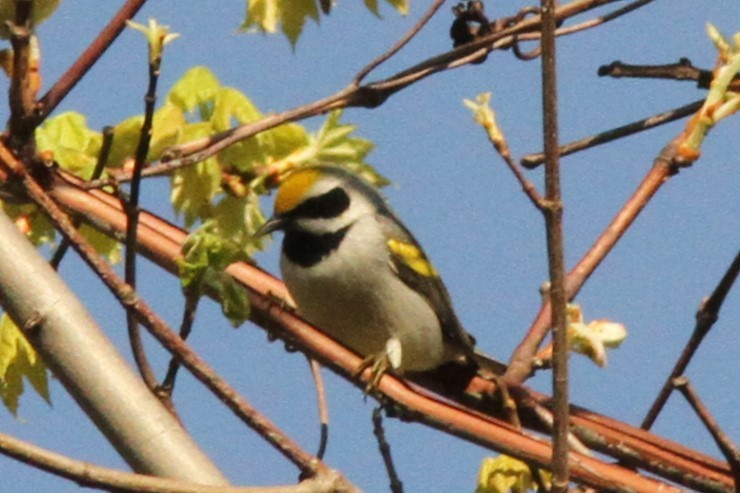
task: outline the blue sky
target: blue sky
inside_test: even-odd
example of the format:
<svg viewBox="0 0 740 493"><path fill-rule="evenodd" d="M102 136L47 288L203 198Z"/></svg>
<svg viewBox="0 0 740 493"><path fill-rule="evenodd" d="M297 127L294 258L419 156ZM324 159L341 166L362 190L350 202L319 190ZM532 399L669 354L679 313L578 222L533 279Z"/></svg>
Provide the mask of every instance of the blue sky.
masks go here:
<svg viewBox="0 0 740 493"><path fill-rule="evenodd" d="M461 101L490 90L500 123L516 156L541 149L539 62L522 62L505 52L492 54L486 63L436 75L399 93L375 110L347 110L342 121L358 124L358 134L376 142L369 161L395 183L384 192L435 263L450 290L459 317L484 350L505 362L536 314L539 304L538 288L547 275L544 225ZM610 318L626 324L630 336L602 370L580 356L571 357L572 402L632 423L639 423L692 331L697 304L713 289L740 246L737 138L740 126L737 116L710 133L701 160L675 177L658 194L577 297L588 318ZM154 17L183 36L167 47L160 87L163 93L192 65L207 65L224 84L243 90L262 111L279 111L312 101L342 88L360 68L402 36L421 15L422 2L414 2L406 19L383 5L381 21L353 2L343 2L318 26L310 23L294 51L283 37L236 34L244 12L243 1L181 2L163 0L147 4L136 20ZM686 104L703 95L691 82L598 79L597 67L615 60L646 64L672 63L686 56L698 67L711 68L716 52L705 34L705 22L714 22L727 36L739 29L740 5L736 0L693 1L659 1L603 27L559 40L560 140L568 141ZM247 324L234 331L211 302L204 303L191 340L193 346L255 405L310 451L316 448L318 427L311 378L301 354L287 354L280 343L268 343L263 331ZM573 266L634 190L663 145L679 132L683 123L677 123L562 159L567 266ZM279 484L294 481L297 471L183 373L175 398L188 429L235 484ZM388 435L406 491L473 491L480 460L493 453L417 425L386 421ZM146 80L146 49L141 34L128 30L57 110L85 113L92 129L141 113ZM0 430L73 457L112 467L126 467L58 383L52 382L52 408L31 393L22 399L19 420L0 410ZM384 491L388 482L371 431L372 403L346 382L326 372L332 421L327 461L365 491ZM735 287L688 373L717 419L732 438L740 440L738 367L740 292ZM72 63L122 2L64 1L55 16L40 28L46 88ZM86 267L70 255L60 270L126 356L124 314ZM381 78L449 48L450 3L410 45L369 78ZM660 434L718 457L709 436L681 399L674 395L653 429ZM139 283L143 296L175 326L182 306L178 282L144 261ZM78 491L78 486L0 457L0 491ZM171 218L165 182L156 179L143 187L144 206ZM487 5L490 16L509 15L528 4L501 0ZM264 267L277 274L277 247L257 258ZM549 390L549 373L530 382L539 390ZM322 118L304 122L311 131L319 128ZM154 360L164 364L165 358L151 345ZM527 175L541 187L541 171Z"/></svg>

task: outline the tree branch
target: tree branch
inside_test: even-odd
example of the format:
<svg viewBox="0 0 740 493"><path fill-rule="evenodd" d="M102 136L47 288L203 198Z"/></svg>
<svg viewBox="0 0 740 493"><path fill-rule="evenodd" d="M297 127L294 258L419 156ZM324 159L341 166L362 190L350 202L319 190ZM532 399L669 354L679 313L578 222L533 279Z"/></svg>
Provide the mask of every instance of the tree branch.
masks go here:
<svg viewBox="0 0 740 493"><path fill-rule="evenodd" d="M543 19L542 34L542 65L541 69L543 88L542 95L543 117L543 135L545 154L545 206L542 210L545 219L550 283L549 295L554 346L552 383L553 391L553 449L552 453L553 473L551 490L555 493L567 493L569 482L569 442L568 358L569 352L567 336L564 253L564 243L562 219L563 205L560 188L560 177L558 149L558 115L555 36L556 24L554 13L555 0L540 0Z"/></svg>
<svg viewBox="0 0 740 493"><path fill-rule="evenodd" d="M56 107L111 45L126 26L126 21L134 17L147 0L127 0L115 15L83 53L40 100L36 106L35 124L39 125Z"/></svg>
<svg viewBox="0 0 740 493"><path fill-rule="evenodd" d="M615 245L651 199L668 179L677 172L679 165L678 147L679 137L666 146L656 159L652 168L627 202L578 263L568 274L565 281L565 294L567 300L572 300L586 281ZM530 328L528 333L513 353L510 364L504 378L507 382L516 384L525 380L533 372L533 357L551 325L550 303L546 302L541 308Z"/></svg>
<svg viewBox="0 0 740 493"><path fill-rule="evenodd" d="M719 311L729 291L740 273L740 252L739 252L710 296L702 301L696 315L696 324L691 337L647 414L643 420L641 427L646 430L651 428L675 387L674 380L684 374L687 367L701 343L719 317Z"/></svg>
<svg viewBox="0 0 740 493"><path fill-rule="evenodd" d="M233 487L224 485L214 486L191 483L185 481L125 472L99 466L67 457L4 434L0 433L0 453L24 463L61 477L71 480L84 487L135 493L303 493L346 492L355 491L344 487L337 477L329 473L320 477L307 480L295 485L288 485L276 487Z"/></svg>
<svg viewBox="0 0 740 493"><path fill-rule="evenodd" d="M327 471L327 467L310 454L302 450L300 446L286 435L273 423L254 408L241 396L170 329L166 322L156 315L139 295L118 276L111 266L102 259L74 227L70 219L26 171L24 165L13 156L4 144L0 144L0 161L11 175L22 183L28 195L48 216L59 231L70 240L73 247L82 258L96 273L125 309L134 310L140 323L170 352L177 355L185 367L212 392L229 405L230 410L299 468L308 477ZM126 230L127 221L124 213L121 234Z"/></svg>
<svg viewBox="0 0 740 493"><path fill-rule="evenodd" d="M692 407L714 439L716 444L731 466L736 478L736 490L740 486L737 482L740 477L740 452L727 435L722 430L714 418L699 397L695 389L688 378L683 376L674 378L672 382L675 388L679 390Z"/></svg>
<svg viewBox="0 0 740 493"><path fill-rule="evenodd" d="M176 169L203 161L235 143L288 122L295 122L335 110L350 107L374 108L382 104L395 93L436 73L460 67L477 60L492 50L511 48L521 34L538 30L541 24L540 15L520 20L512 26L493 32L474 41L423 61L386 79L358 86L353 82L332 95L280 113L269 115L260 120L248 123L217 134L172 147L162 157L160 163L148 166L142 176L153 176L169 173ZM574 0L555 9L555 21L559 22L617 0ZM89 184L92 189L110 184L108 179ZM130 177L118 176L117 181L127 181ZM363 75L364 68L353 78Z"/></svg>
<svg viewBox="0 0 740 493"><path fill-rule="evenodd" d="M733 482L726 464L646 432L574 406L571 419L581 440L599 451L698 490L719 493L727 490ZM274 300L288 295L282 282L253 266L245 263L234 263L226 271L249 289L253 321L274 335L318 359L324 364L347 379L351 379L360 361L358 357L291 313L283 310ZM522 438L508 426L495 420L469 421L470 412L450 404L449 400L436 404L426 392L418 396L400 381L388 375L381 380L380 389L387 396L414 410L410 417L421 420L429 425L490 448L524 458L536 457L529 462L549 466L551 449L541 441ZM85 191L75 185L58 183L51 192L65 207L90 221L105 232L119 237L125 229L125 221L117 199L99 190ZM150 213L142 212L139 233L140 253L172 273L177 274L176 260L188 233ZM491 381L475 379L467 389L468 396L491 395L494 391ZM590 462L584 463L579 460L570 468L574 481L581 481L594 471ZM491 412L490 402L481 402L472 416ZM606 469L604 479L621 477L621 469ZM419 381L435 392L440 390L439 381ZM460 394L448 390L446 398L460 401ZM540 403L547 404L547 398L530 392ZM352 381L360 388L364 388L364 382ZM480 401L466 399L466 404ZM70 177L75 184L81 181Z"/></svg>
<svg viewBox="0 0 740 493"><path fill-rule="evenodd" d="M618 127L565 144L559 148L560 156L568 155L622 138L692 115L703 106L704 98L681 107L658 114ZM521 157L521 165L529 169L534 169L544 162L544 153L533 153Z"/></svg>

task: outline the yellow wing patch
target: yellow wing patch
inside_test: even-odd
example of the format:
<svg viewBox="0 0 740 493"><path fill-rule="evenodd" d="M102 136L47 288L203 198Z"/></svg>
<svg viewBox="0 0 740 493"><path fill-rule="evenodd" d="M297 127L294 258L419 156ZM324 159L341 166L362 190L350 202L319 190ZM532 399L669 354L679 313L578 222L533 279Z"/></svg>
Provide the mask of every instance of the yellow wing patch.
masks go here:
<svg viewBox="0 0 740 493"><path fill-rule="evenodd" d="M423 276L430 277L438 277L437 271L425 257L419 248L413 244L390 238L387 242L389 249L403 261L408 266L417 273Z"/></svg>
<svg viewBox="0 0 740 493"><path fill-rule="evenodd" d="M310 168L295 171L289 174L279 188L275 203L275 214L282 214L291 210L298 205L306 192L317 180L321 174L319 170Z"/></svg>

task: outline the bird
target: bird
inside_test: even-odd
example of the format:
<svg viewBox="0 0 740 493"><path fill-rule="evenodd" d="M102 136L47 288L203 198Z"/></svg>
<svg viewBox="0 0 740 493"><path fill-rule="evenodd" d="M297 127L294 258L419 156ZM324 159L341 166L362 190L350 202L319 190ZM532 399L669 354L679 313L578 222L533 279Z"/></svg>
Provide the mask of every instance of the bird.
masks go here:
<svg viewBox="0 0 740 493"><path fill-rule="evenodd" d="M278 186L273 214L260 229L259 235L283 231L280 265L282 278L302 317L341 343L365 358L357 373L371 366L374 384L389 369L397 373L430 371L452 361L462 365L475 365L475 339L464 330L454 311L448 290L419 243L375 187L357 174L339 166L320 164L300 167L287 174Z"/></svg>

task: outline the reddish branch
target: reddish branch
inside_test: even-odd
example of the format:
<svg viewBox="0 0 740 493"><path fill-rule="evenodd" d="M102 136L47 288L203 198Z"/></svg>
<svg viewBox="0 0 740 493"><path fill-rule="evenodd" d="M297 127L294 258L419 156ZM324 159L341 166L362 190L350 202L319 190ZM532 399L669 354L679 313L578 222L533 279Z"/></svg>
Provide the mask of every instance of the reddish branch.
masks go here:
<svg viewBox="0 0 740 493"><path fill-rule="evenodd" d="M99 256L85 238L80 235L69 217L52 199L37 181L28 172L24 163L17 160L4 144L0 144L0 160L7 179L20 182L29 198L44 211L58 230L68 239L75 250L101 279L126 310L134 311L139 322L169 351L179 357L183 365L200 381L226 404L243 421L299 468L306 477L310 477L327 472L328 468L287 436L266 417L256 410L206 363L176 334L170 329L166 322L153 312L143 299L119 277L112 267ZM119 239L124 237L128 222L126 214L121 210L119 201L120 226Z"/></svg>
<svg viewBox="0 0 740 493"><path fill-rule="evenodd" d="M367 68L363 69L348 86L327 97L302 106L263 118L206 138L200 139L172 148L160 163L148 167L144 174L148 176L167 173L177 168L194 164L216 154L230 145L288 122L294 122L341 108L356 107L374 108L382 104L395 93L436 73L463 66L479 59L491 51L510 48L518 42L518 37L524 34L537 32L541 26L540 15L535 15L525 19L521 19L513 25L496 31L445 53L432 57L386 79L363 85L357 85L358 76L367 76ZM555 9L556 22L560 22L616 0L574 0ZM367 66L372 69L378 65L374 62ZM393 47L389 53L393 54L398 47Z"/></svg>
<svg viewBox="0 0 740 493"><path fill-rule="evenodd" d="M692 103L615 128L565 144L559 148L560 156L568 155L638 133L694 114L703 106L704 98ZM534 169L544 162L544 153L534 153L523 156L520 161L523 166L529 169Z"/></svg>
<svg viewBox="0 0 740 493"><path fill-rule="evenodd" d="M634 221L649 201L666 181L677 172L679 166L677 152L678 140L674 140L664 148L656 159L653 167L624 206L566 278L565 287L566 299L572 300L590 276ZM537 350L552 324L549 303L545 303L532 324L527 335L514 352L508 369L504 377L507 382L514 384L521 383L529 377L533 370L533 361Z"/></svg>
<svg viewBox="0 0 740 493"><path fill-rule="evenodd" d="M735 476L736 484L736 491L740 488L740 484L736 483L740 480L740 451L734 444L729 437L720 427L706 406L701 400L697 392L690 381L687 377L682 376L674 379L672 382L675 388L679 390L692 407L714 439L717 445L730 464Z"/></svg>
<svg viewBox="0 0 740 493"><path fill-rule="evenodd" d="M147 0L127 0L117 13L82 54L41 99L37 104L36 113L36 125L42 122L56 107L71 90L84 76L116 39L126 26L126 21L132 18Z"/></svg>
<svg viewBox="0 0 740 493"><path fill-rule="evenodd" d="M728 465L644 431L579 408L573 408L571 420L575 431L586 444L599 451L701 491L726 492L732 483ZM405 416L488 447L523 458L541 466L549 466L551 450L547 443L516 432L503 422L482 416L480 412L490 412L490 407L483 406L477 411L471 411L414 391L398 379L388 376L382 379L379 389L383 394L408 410ZM325 365L350 380L361 359L294 315L281 309L275 302L275 297L287 297L286 287L279 280L249 264L237 263L228 268L229 273L249 288L254 322L318 359ZM125 217L116 198L101 191L85 191L74 185L60 184L49 193L71 212L86 218L98 227L120 238L125 230ZM171 273L177 273L176 261L188 233L150 213L142 212L138 236L141 253ZM619 484L651 490L658 485L619 467L578 456L578 461L570 463L573 480L615 488ZM472 394L492 392L492 383L476 379L469 388ZM546 397L531 393L533 399L546 403ZM364 382L355 382L359 388L364 388Z"/></svg>
<svg viewBox="0 0 740 493"><path fill-rule="evenodd" d="M542 65L541 70L543 86L542 96L543 112L543 129L545 157L545 201L542 211L545 219L550 287L549 295L551 314L554 346L552 384L553 390L553 411L552 492L563 493L567 492L569 483L569 447L568 346L566 322L566 299L564 289L565 269L564 265L563 208L560 186L560 173L558 149L558 113L555 34L556 22L554 14L555 0L542 0Z"/></svg>

